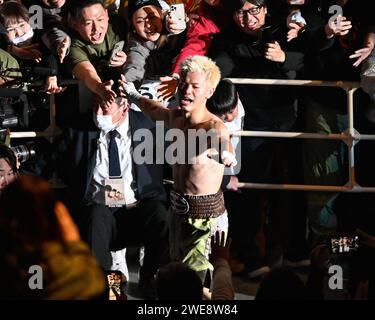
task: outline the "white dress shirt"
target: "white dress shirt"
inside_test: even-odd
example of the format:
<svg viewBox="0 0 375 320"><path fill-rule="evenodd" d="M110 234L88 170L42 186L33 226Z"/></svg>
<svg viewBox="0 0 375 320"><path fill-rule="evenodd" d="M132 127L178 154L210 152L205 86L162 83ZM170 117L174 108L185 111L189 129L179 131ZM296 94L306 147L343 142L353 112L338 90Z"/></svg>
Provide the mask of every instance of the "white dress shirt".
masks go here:
<svg viewBox="0 0 375 320"><path fill-rule="evenodd" d="M116 142L118 147L119 157L122 176L121 176L124 182L125 196L125 202L127 206L136 202L135 193L131 186L134 180L132 168L133 166L132 157L133 149L132 151L131 133L129 123L129 117L128 114L123 123L117 128ZM104 188L105 184L105 179L109 179L109 161L108 150L110 138L109 132L101 131L98 141L98 145L96 155L96 162L93 174L93 179L89 190L93 190L92 196L90 198L94 203L105 204Z"/></svg>
<svg viewBox="0 0 375 320"><path fill-rule="evenodd" d="M245 113L245 112L244 108L240 99L238 99L238 103L237 105L238 109L238 113L236 117L233 121L224 123L228 130L231 131L238 131L243 129L243 124ZM232 138L232 145L234 150L236 150L240 137L237 136Z"/></svg>
<svg viewBox="0 0 375 320"><path fill-rule="evenodd" d="M243 105L240 99L238 99L238 103L237 105L238 109L238 113L236 117L233 121L224 123L228 130L231 131L238 131L243 129L243 124L244 120L245 112ZM232 137L231 141L236 158L239 159L241 158L241 149L237 148L240 141L240 137L239 136L235 136L233 137ZM235 175L235 171L233 167L225 167L224 170L224 175Z"/></svg>

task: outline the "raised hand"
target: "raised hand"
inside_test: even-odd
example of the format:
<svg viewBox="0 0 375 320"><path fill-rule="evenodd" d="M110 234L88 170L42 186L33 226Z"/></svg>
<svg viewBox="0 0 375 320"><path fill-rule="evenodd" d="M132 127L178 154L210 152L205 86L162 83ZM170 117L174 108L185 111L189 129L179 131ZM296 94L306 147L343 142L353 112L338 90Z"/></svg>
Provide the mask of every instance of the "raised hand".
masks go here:
<svg viewBox="0 0 375 320"><path fill-rule="evenodd" d="M325 30L327 38L330 38L334 36L343 36L347 34L352 27L351 21L347 20L346 21L346 17L339 15L336 16L338 17L329 19L329 20L325 27Z"/></svg>
<svg viewBox="0 0 375 320"><path fill-rule="evenodd" d="M44 89L48 94L50 94L54 93L54 94L62 92L66 90L66 87L62 87L58 86L57 81L57 77L55 76L50 76L52 77L47 77Z"/></svg>
<svg viewBox="0 0 375 320"><path fill-rule="evenodd" d="M103 100L107 107L110 107L111 105L114 101L116 97L116 93L112 90L113 80L106 81L108 82L98 84L97 89L96 87L96 92L101 98Z"/></svg>
<svg viewBox="0 0 375 320"><path fill-rule="evenodd" d="M132 82L126 82L125 78L122 74L120 82L124 91L126 94L128 98L131 103L136 103L138 99L139 98L143 96L137 91L137 90Z"/></svg>
<svg viewBox="0 0 375 320"><path fill-rule="evenodd" d="M57 55L60 63L63 63L63 61L66 56L68 50L71 44L71 40L69 36L66 36L62 41L58 43L56 50Z"/></svg>
<svg viewBox="0 0 375 320"><path fill-rule="evenodd" d="M239 188L239 181L237 177L237 176L232 175L231 177L230 175L230 180L226 187L227 190L235 191L236 192L241 193L241 192Z"/></svg>
<svg viewBox="0 0 375 320"><path fill-rule="evenodd" d="M157 99L160 101L167 101L172 98L175 93L178 86L179 82L178 78L173 76L166 76L160 78L160 84L157 88Z"/></svg>
<svg viewBox="0 0 375 320"><path fill-rule="evenodd" d="M226 240L225 232L223 231L220 232L219 229L211 238L211 248L210 261L212 262L220 258L224 259L229 262L230 256L230 251L231 239L229 236Z"/></svg>
<svg viewBox="0 0 375 320"><path fill-rule="evenodd" d="M348 57L351 59L357 59L353 64L354 67L358 67L367 57L369 57L372 51L373 49L374 51L375 41L375 34L371 34L371 32L368 36L367 43L365 40L365 45L363 48L356 51L350 56Z"/></svg>
<svg viewBox="0 0 375 320"><path fill-rule="evenodd" d="M295 38L297 38L302 31L303 30L304 30L305 25L298 23L290 22L292 23L288 24L289 29L290 29L287 34L287 42L289 42Z"/></svg>
<svg viewBox="0 0 375 320"><path fill-rule="evenodd" d="M113 67L120 67L124 65L127 59L127 56L125 52L121 51L120 50L110 61L110 66Z"/></svg>
<svg viewBox="0 0 375 320"><path fill-rule="evenodd" d="M266 44L266 48L264 56L267 59L271 61L284 63L283 62L285 61L285 53L281 48L278 42L276 41L273 43L268 43Z"/></svg>
<svg viewBox="0 0 375 320"><path fill-rule="evenodd" d="M226 150L223 150L221 154L221 160L224 165L228 167L233 167L237 165L237 161L235 157L235 155L230 152Z"/></svg>
<svg viewBox="0 0 375 320"><path fill-rule="evenodd" d="M196 21L198 21L200 17L199 14L195 13L189 13L187 17L187 21L186 21L188 29L189 28L193 25L194 25Z"/></svg>

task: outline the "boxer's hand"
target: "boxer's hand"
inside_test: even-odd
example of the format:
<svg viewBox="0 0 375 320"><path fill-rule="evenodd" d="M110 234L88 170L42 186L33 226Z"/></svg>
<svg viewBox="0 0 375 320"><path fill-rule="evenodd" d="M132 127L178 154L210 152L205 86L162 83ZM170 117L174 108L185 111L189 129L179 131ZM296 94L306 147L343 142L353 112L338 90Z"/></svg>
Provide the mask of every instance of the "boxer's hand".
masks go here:
<svg viewBox="0 0 375 320"><path fill-rule="evenodd" d="M221 160L224 165L228 167L233 167L237 165L237 161L236 160L235 155L230 152L226 150L221 153Z"/></svg>

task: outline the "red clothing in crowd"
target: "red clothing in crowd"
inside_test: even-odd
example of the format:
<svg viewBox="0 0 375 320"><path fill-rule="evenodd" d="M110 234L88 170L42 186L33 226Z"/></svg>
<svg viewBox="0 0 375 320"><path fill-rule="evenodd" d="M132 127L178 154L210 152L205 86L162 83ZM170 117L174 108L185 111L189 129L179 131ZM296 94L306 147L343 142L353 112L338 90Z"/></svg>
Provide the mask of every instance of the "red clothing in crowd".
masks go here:
<svg viewBox="0 0 375 320"><path fill-rule="evenodd" d="M233 19L224 6L220 6L214 7L209 5L202 1L198 10L199 19L190 26L187 34L187 38L184 47L176 58L176 60L172 68L172 73L178 74L180 70L180 65L182 61L191 56L196 55L207 55L214 35L221 32L229 23Z"/></svg>

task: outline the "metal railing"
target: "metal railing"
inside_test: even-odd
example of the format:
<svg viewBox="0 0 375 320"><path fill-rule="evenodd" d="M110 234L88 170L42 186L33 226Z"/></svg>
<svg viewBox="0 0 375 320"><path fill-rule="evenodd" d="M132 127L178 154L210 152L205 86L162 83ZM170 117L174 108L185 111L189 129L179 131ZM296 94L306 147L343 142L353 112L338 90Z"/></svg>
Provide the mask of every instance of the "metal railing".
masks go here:
<svg viewBox="0 0 375 320"><path fill-rule="evenodd" d="M375 140L375 135L362 135L354 129L354 109L353 96L355 91L360 87L358 82L307 80L290 80L268 79L260 79L228 78L235 84L264 85L311 86L338 87L346 91L347 97L348 129L341 133L326 134L318 133L294 132L256 131L236 131L232 132L234 136L241 136L271 138L286 138L309 139L334 140L341 140L346 144L348 151L348 181L344 186L326 185L285 184L240 182L238 187L252 189L295 190L318 191L345 192L375 192L375 187L362 187L356 182L355 175L355 144L361 140ZM50 125L44 132L11 132L10 137L13 138L36 137L45 137L51 140L62 131L56 126L56 110L54 94L51 94L50 105ZM77 80L62 81L62 85L67 85L78 84Z"/></svg>
<svg viewBox="0 0 375 320"><path fill-rule="evenodd" d="M320 191L345 192L375 192L375 187L362 187L356 182L355 175L355 156L354 151L356 143L361 140L375 140L375 135L362 135L355 130L354 125L354 108L353 97L354 93L359 87L359 82L331 81L309 80L289 80L267 79L247 79L229 78L234 84L269 85L307 86L339 87L346 92L347 97L348 128L345 132L333 134L310 133L300 132L283 132L261 131L244 131L232 132L236 136L287 138L317 139L336 140L341 140L346 144L348 151L348 174L349 180L344 186L324 185L286 184L253 183L245 182L239 182L239 188L264 189L293 190Z"/></svg>

